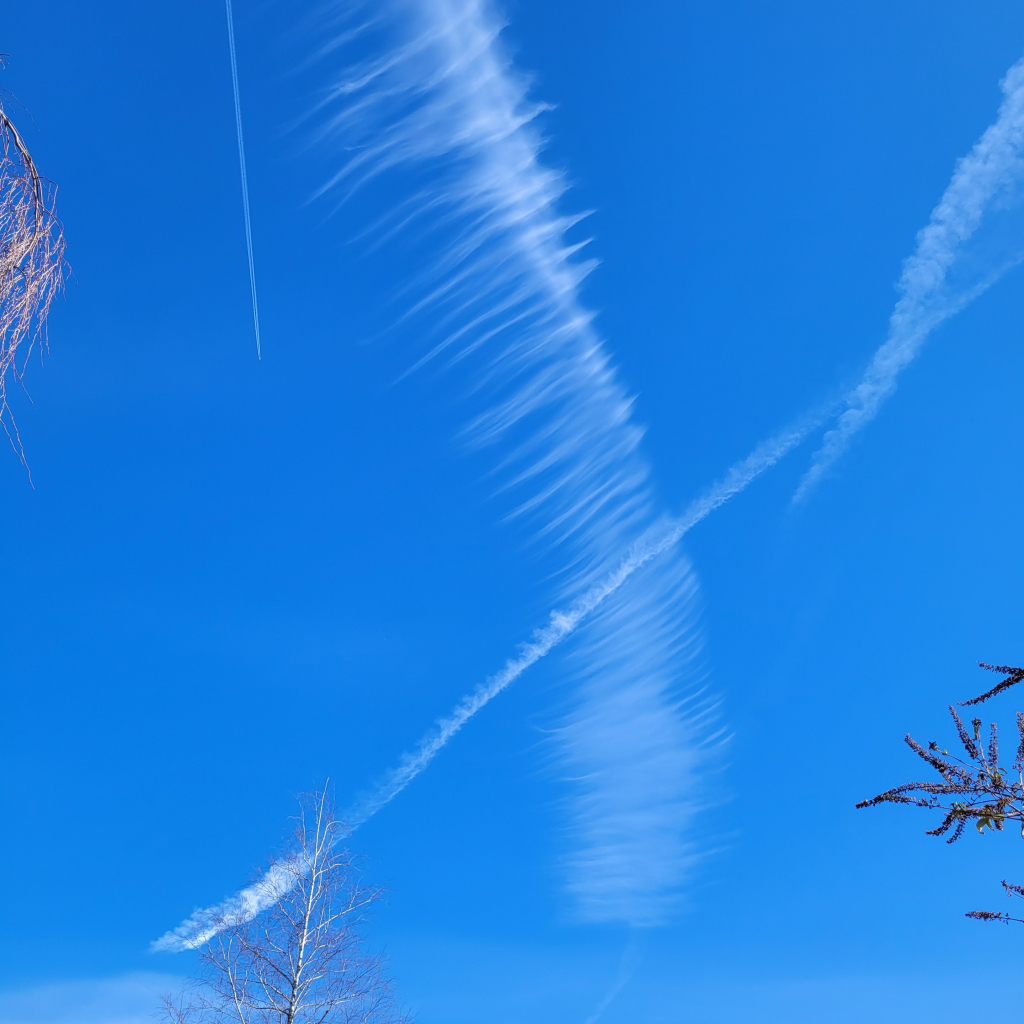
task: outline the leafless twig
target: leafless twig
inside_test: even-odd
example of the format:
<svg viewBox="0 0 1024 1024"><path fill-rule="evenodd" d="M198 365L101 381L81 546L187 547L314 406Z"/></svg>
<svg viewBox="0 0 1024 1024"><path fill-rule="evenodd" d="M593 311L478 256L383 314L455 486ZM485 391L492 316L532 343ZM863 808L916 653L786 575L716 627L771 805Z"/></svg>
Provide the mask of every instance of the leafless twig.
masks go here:
<svg viewBox="0 0 1024 1024"><path fill-rule="evenodd" d="M255 916L233 912L230 918L217 923L217 931L199 951L201 976L178 997L164 999L164 1019L170 1024L407 1024L407 1017L398 1009L385 973L383 957L365 952L358 930L370 907L381 898L381 890L358 883L351 855L338 845L347 833L323 791L303 798L292 842L277 861L277 896L269 908Z"/></svg>
<svg viewBox="0 0 1024 1024"><path fill-rule="evenodd" d="M27 470L25 453L8 399L8 386L12 381L22 385L28 358L37 343L44 352L47 345L46 321L54 297L62 288L66 266L63 228L55 212L56 187L40 175L25 142L0 101L0 424Z"/></svg>

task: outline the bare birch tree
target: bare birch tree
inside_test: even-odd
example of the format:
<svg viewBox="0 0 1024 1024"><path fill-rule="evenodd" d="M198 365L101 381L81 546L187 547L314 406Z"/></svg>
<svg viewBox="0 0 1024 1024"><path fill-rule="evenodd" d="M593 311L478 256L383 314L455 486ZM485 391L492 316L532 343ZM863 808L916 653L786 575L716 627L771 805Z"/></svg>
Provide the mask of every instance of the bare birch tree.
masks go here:
<svg viewBox="0 0 1024 1024"><path fill-rule="evenodd" d="M409 1019L399 1010L384 968L383 956L367 953L358 930L372 905L382 897L381 889L360 885L351 854L340 845L347 834L324 791L300 798L300 811L291 841L263 878L273 877L274 899L257 915L242 906L209 923L208 937L198 951L201 973L179 998L165 998L165 1019L171 1024L405 1024Z"/></svg>
<svg viewBox="0 0 1024 1024"><path fill-rule="evenodd" d="M27 361L36 345L46 348L46 322L53 299L62 288L65 270L65 243L62 226L55 213L56 186L40 175L23 139L0 101L0 424L24 465L25 454L8 400L7 388L11 382L22 384Z"/></svg>

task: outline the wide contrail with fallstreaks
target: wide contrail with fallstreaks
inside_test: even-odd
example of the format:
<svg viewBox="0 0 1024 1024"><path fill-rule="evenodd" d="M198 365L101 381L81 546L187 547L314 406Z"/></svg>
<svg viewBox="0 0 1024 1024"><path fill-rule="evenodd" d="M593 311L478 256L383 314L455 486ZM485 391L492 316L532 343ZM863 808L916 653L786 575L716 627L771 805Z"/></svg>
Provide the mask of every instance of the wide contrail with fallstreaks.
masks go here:
<svg viewBox="0 0 1024 1024"><path fill-rule="evenodd" d="M498 672L460 700L449 714L439 719L414 748L400 758L398 764L362 796L341 816L352 829L366 822L407 787L430 763L471 718L573 633L639 570L676 546L691 529L741 491L803 441L820 422L820 416L813 416L775 435L730 469L723 478L690 504L680 517L664 521L638 542L604 579L590 588L569 607L551 612L549 622L538 630ZM153 950L173 951L194 948L208 940L224 923L253 916L280 896L281 887L292 874L273 866L260 880L222 904L195 912L191 917L153 943Z"/></svg>
<svg viewBox="0 0 1024 1024"><path fill-rule="evenodd" d="M966 306L1024 254L1024 64L1015 64L1003 81L1004 100L996 121L959 165L904 271L888 337L860 383L835 406L813 413L760 445L676 518L659 511L628 396L581 300L580 285L594 263L577 258L582 244L565 238L579 219L557 209L566 187L563 176L542 164L536 104L499 43L502 23L487 0L398 0L381 6L357 34L363 41L390 18L394 32L378 53L337 75L320 109L323 139L349 155L327 187L348 198L374 178L414 173L417 187L395 218L432 224L439 254L423 272L407 315L425 325L426 349L419 360L477 361L479 392L490 399L465 428L469 442L494 451L504 487L520 496L512 515L524 518L566 561L565 581L549 618L496 673L470 692L348 810L352 827L366 821L405 789L472 718L534 665L574 635L580 666L574 706L555 735L567 777L582 781L571 812L578 847L566 860L583 918L643 926L663 921L682 882L693 845L685 836L702 787L707 718L689 712L676 687L690 660L685 619L697 587L678 545L687 532L776 463L818 427L835 418L796 495L802 498L842 453L853 434L871 419L934 327ZM191 949L209 938L223 922L251 917L279 895L287 874L273 868L255 884L219 906L199 911L153 945L158 949Z"/></svg>

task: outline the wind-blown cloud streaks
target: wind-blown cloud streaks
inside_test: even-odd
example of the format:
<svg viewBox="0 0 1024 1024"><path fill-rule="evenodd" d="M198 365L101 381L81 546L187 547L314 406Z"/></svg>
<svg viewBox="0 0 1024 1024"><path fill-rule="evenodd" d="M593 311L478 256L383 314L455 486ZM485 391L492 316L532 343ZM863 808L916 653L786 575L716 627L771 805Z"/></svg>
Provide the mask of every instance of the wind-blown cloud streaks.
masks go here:
<svg viewBox="0 0 1024 1024"><path fill-rule="evenodd" d="M438 753L473 716L535 664L571 635L640 569L678 544L687 532L740 491L802 441L818 422L816 417L780 433L758 447L745 459L735 465L722 480L690 504L682 516L659 523L634 545L617 567L567 608L551 612L548 624L540 629L501 670L465 697L421 739L377 785L356 802L344 817L351 826L363 823L397 795L426 768Z"/></svg>
<svg viewBox="0 0 1024 1024"><path fill-rule="evenodd" d="M429 241L421 274L406 287L406 326L424 340L425 358L463 363L474 376L476 409L463 435L467 444L493 453L498 491L513 498L507 516L524 523L556 561L559 583L552 603L561 609L498 673L457 705L352 812L353 820L364 820L404 788L467 721L530 666L576 630L580 622L656 554L677 542L656 503L646 462L637 450L643 432L632 420L632 400L618 378L578 290L594 263L578 258L582 243L565 237L579 219L557 209L566 188L564 176L539 160L543 141L534 121L544 106L528 99L528 82L514 70L498 39L503 26L489 0L394 0L373 5L337 4L336 11L364 19L353 26L336 16L330 31L355 42L356 56L344 45L324 51L350 61L329 87L317 114L321 140L343 159L325 191L342 201L386 178L388 195L403 195L389 229L424 231ZM203 911L161 942L164 949L202 933L212 917ZM231 913L262 905L264 893L259 884L235 899ZM656 713L673 720L685 712L666 692ZM665 676L676 678L686 665L664 665ZM661 629L647 616L637 631ZM676 814L676 803L668 802L663 813Z"/></svg>
<svg viewBox="0 0 1024 1024"><path fill-rule="evenodd" d="M352 821L363 821L405 788L481 708L569 636L642 567L678 543L686 528L667 520L655 497L648 465L639 450L643 430L633 421L632 403L581 299L580 286L595 262L580 258L585 241L566 237L581 219L559 209L566 187L564 176L541 163L543 139L535 121L545 105L533 101L499 41L502 24L489 0L397 0L374 8L375 27L359 35L362 56L334 80L319 111L323 142L347 157L324 190L343 201L380 186L389 196L404 195L387 229L424 238L422 272L406 287L405 328L423 339L416 366L432 360L461 365L474 381L473 410L462 436L469 446L491 454L498 495L509 502L507 517L522 523L556 565L558 610L497 674L465 697L349 812ZM622 612L637 615L627 633L659 657L658 678L664 680L636 720L688 744L694 735L682 724L692 710L677 697L688 685L689 661L669 634L689 632L691 620L671 603L694 601L696 586L687 564L670 557L645 575L645 585L662 595L664 606ZM701 784L693 774L671 783L658 810L637 787L634 798L669 831L686 827L678 787ZM680 872L652 860L678 854L678 847L637 844L635 870L674 886ZM568 844L600 842L600 829L567 836ZM690 581L686 588L664 589L659 576L675 579L681 570ZM565 861L570 876L595 861L583 856ZM570 703L588 701L589 683L580 682ZM611 776L596 772L593 785L612 785ZM619 757L614 768L620 779L630 766ZM621 900L623 920L634 920ZM569 735L556 729L555 744ZM591 630L586 643L600 643Z"/></svg>
<svg viewBox="0 0 1024 1024"><path fill-rule="evenodd" d="M403 791L475 715L537 662L578 633L568 662L573 689L553 738L552 762L567 780L565 874L578 918L646 926L669 918L699 851L688 828L707 799L706 781L715 739L713 716L694 679L701 642L695 622L698 584L678 545L687 532L775 463L836 412L821 409L758 447L675 519L658 509L628 396L580 298L580 284L594 264L577 258L583 244L565 236L580 220L557 209L566 187L563 176L540 163L543 140L534 122L540 110L499 44L501 25L488 0L393 0L353 29L342 24L330 55L372 37L376 49L336 78L319 110L323 141L349 155L325 190L346 199L381 177L407 178L407 196L381 237L421 226L435 256L411 288L405 320L428 340L417 366L436 358L473 365L480 408L464 430L469 444L492 451L500 491L516 495L510 518L523 520L562 559L563 571L550 618L497 673L460 700L347 813L355 828ZM803 497L881 405L932 329L985 289L1024 253L1018 218L1024 137L1024 67L1018 63L1006 76L1000 116L958 168L904 270L888 336L858 387L849 393L796 495ZM185 949L203 942L226 916L251 916L277 896L284 874L274 870L224 904L197 913L154 945L160 949Z"/></svg>
<svg viewBox="0 0 1024 1024"><path fill-rule="evenodd" d="M802 500L843 453L853 436L876 415L882 403L895 391L898 375L914 359L932 331L971 302L1024 257L1024 59L1009 69L1001 84L1004 97L996 120L984 133L968 155L959 160L948 188L918 236L915 253L905 262L899 284L900 295L890 319L887 339L876 353L861 381L849 392L835 426L828 431L793 499Z"/></svg>

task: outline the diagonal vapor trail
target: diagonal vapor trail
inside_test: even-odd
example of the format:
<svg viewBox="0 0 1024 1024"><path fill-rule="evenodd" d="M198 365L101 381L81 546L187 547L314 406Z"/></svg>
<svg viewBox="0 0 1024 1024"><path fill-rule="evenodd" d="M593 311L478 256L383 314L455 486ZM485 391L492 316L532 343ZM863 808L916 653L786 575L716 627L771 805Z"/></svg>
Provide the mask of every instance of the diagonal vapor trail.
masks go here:
<svg viewBox="0 0 1024 1024"><path fill-rule="evenodd" d="M508 660L502 670L465 697L421 739L419 744L400 758L398 765L383 777L372 790L357 799L344 817L352 827L362 824L393 799L428 766L437 754L470 719L525 672L576 631L583 622L626 583L639 569L677 545L692 528L742 490L799 444L822 421L819 414L779 433L760 445L747 457L734 465L722 479L689 505L682 515L655 527L628 552L617 567L566 609L552 611L548 624L535 632L531 640L521 646L519 654Z"/></svg>
<svg viewBox="0 0 1024 1024"><path fill-rule="evenodd" d="M512 487L528 489L515 514L533 517L539 533L570 552L575 574L563 591L564 602L500 670L457 703L374 787L359 796L346 815L356 828L403 791L482 708L582 626L618 631L592 637L587 671L598 684L579 691L580 709L563 733L573 741L633 697L623 681L624 652L608 650L626 636L634 648L666 640L654 676L678 672L678 626L649 612L652 601L683 592L646 578L647 599L606 614L612 599L642 568L668 562L684 535L836 414L836 407L820 409L763 443L675 519L656 516L645 463L636 454L641 431L631 423L630 403L578 297L580 283L593 264L571 260L578 248L565 242L564 233L577 219L555 212L565 181L538 161L542 141L531 123L544 106L526 100L526 88L496 44L501 27L487 0L423 0L394 6L419 20L409 39L336 83L332 97L344 105L327 123L355 155L338 173L333 185L353 190L378 175L404 168L442 167L438 186L419 192L413 216L435 215L449 230L448 244L413 312L432 311L443 332L430 353L459 359L489 351L481 379L494 389L497 401L470 424L466 434L481 446L511 439L513 447L499 462ZM1004 101L997 120L960 164L905 267L888 337L860 384L841 400L836 426L827 433L794 500L804 497L893 390L898 373L912 360L931 331L987 288L1024 254L1024 224L993 211L1021 218L1024 165L1024 66L1021 61L1003 78ZM627 889L614 896L597 890L609 877L647 872L654 880L642 900L663 900L679 880L667 858L679 859L678 831L687 816L669 779L658 778L664 802L652 809L662 831L675 833L653 857L645 835L635 834L627 859L611 863L618 851L592 847L575 861L594 876L574 885L614 909L590 919L651 924L657 915L615 905L636 895ZM217 921L251 918L278 896L284 875L273 868L256 883L216 908L201 910L153 944L156 950L192 949L216 933ZM606 835L647 805L622 805L624 786L604 795L597 789L624 766L589 736L587 780L585 838ZM680 724L680 704L648 686L647 718L633 722L634 739L654 715L664 727ZM635 771L626 803L649 778Z"/></svg>
<svg viewBox="0 0 1024 1024"><path fill-rule="evenodd" d="M898 287L900 295L890 319L887 339L877 351L862 379L846 396L835 427L826 433L793 499L802 501L844 452L853 436L876 416L882 403L895 391L898 375L911 363L935 328L960 311L1024 258L1024 59L1011 66L1000 84L1004 96L995 122L987 129L969 153L958 162L948 186L925 227L918 233L916 251L905 262Z"/></svg>
<svg viewBox="0 0 1024 1024"><path fill-rule="evenodd" d="M587 1019L585 1024L596 1024L611 1004L632 979L640 962L640 947L637 933L633 931L630 935L621 957L618 969L610 987L598 1004L594 1011Z"/></svg>
<svg viewBox="0 0 1024 1024"><path fill-rule="evenodd" d="M236 128L247 252L257 356L261 360L261 347L256 280L254 264L248 184L243 132L235 38L232 0L225 0Z"/></svg>
<svg viewBox="0 0 1024 1024"><path fill-rule="evenodd" d="M500 671L460 700L448 715L438 720L434 727L370 791L360 796L342 817L352 830L364 823L403 791L430 763L471 718L568 637L640 569L670 550L694 527L800 444L821 423L824 413L817 413L782 431L760 445L728 471L724 477L688 506L680 517L663 522L630 550L613 571L566 609L553 611L547 625L537 630ZM199 947L233 919L246 920L259 913L281 895L281 887L293 874L273 866L261 879L224 903L198 911L152 944L152 950L175 952Z"/></svg>

